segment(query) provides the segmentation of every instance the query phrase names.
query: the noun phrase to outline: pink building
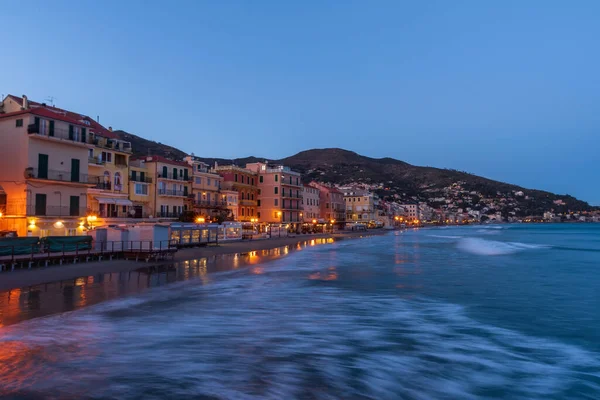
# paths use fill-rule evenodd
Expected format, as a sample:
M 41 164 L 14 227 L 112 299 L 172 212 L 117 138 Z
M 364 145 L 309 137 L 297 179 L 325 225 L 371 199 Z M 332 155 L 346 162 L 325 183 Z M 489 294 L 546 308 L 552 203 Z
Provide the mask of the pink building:
M 246 164 L 246 168 L 257 173 L 258 179 L 259 196 L 258 201 L 258 217 L 261 222 L 270 223 L 287 223 L 295 224 L 301 222 L 302 204 L 301 205 L 302 193 L 302 189 L 301 174 L 292 170 L 288 167 L 280 165 L 269 165 L 265 163 Z
M 302 204 L 303 207 L 302 218 L 303 221 L 309 223 L 315 221 L 319 222 L 323 222 L 321 217 L 320 206 L 320 191 L 318 188 L 308 185 L 303 185 L 303 189 Z
M 344 199 L 344 194 L 336 188 L 330 185 L 313 181 L 309 185 L 318 189 L 319 191 L 320 214 L 321 218 L 327 221 L 335 220 L 335 224 L 340 227 L 344 226 L 346 218 L 346 207 Z

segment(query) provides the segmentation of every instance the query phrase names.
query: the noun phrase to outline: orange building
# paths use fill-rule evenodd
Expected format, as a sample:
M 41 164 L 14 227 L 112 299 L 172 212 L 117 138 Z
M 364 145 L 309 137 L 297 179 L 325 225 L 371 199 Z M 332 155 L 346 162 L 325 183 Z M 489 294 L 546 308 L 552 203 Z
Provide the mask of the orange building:
M 258 182 L 258 173 L 252 170 L 243 168 L 233 165 L 216 166 L 215 170 L 223 179 L 222 187 L 227 190 L 236 191 L 238 194 L 237 199 L 238 203 L 237 220 L 247 222 L 259 219 L 258 208 L 258 195 L 259 191 Z
M 259 199 L 258 200 L 258 217 L 260 222 L 293 224 L 300 223 L 302 219 L 300 215 L 302 212 L 302 188 L 301 173 L 292 170 L 288 167 L 280 165 L 269 165 L 266 163 L 254 163 L 246 165 L 246 169 L 256 172 L 258 176 Z

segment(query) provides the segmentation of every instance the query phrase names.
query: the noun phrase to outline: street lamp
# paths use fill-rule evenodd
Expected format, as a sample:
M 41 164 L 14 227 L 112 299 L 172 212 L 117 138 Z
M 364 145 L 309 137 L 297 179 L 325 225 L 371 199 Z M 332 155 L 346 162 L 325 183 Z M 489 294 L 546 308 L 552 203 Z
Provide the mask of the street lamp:
M 331 233 L 335 232 L 334 231 L 334 227 L 335 219 L 331 219 Z
M 205 222 L 205 218 L 203 217 L 200 217 L 196 218 L 196 223 L 199 224 L 203 223 Z

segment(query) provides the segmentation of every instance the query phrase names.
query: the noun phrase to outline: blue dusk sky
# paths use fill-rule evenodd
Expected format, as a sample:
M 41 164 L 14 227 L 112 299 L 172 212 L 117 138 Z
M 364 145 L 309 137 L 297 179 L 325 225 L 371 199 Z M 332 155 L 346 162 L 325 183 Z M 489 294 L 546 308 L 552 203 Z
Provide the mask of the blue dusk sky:
M 599 153 L 600 137 L 600 1 L 395 1 L 133 1 L 3 1 L 0 7 L 0 21 L 3 31 L 0 94 L 28 95 L 31 100 L 43 101 L 53 95 L 57 106 L 97 117 L 103 124 L 177 147 L 200 156 L 232 158 L 252 155 L 276 159 L 310 148 L 340 147 L 373 157 L 394 157 L 414 164 L 457 169 L 524 186 L 571 194 L 596 205 L 600 204 Z

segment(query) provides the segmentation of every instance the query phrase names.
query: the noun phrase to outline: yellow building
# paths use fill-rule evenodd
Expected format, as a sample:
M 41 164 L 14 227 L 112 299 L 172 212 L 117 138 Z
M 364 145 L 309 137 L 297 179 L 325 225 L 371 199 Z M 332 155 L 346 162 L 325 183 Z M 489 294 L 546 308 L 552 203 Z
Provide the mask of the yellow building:
M 154 204 L 156 189 L 154 183 L 155 181 L 148 170 L 147 165 L 140 160 L 131 159 L 129 165 L 129 199 L 132 203 L 132 208 L 134 211 L 134 218 L 149 218 L 150 214 L 150 205 Z
M 89 151 L 89 159 L 88 164 L 90 173 L 97 177 L 95 185 L 88 190 L 88 205 L 90 212 L 98 217 L 100 225 L 105 223 L 118 222 L 125 218 L 134 218 L 136 214 L 129 197 L 129 160 L 132 150 L 131 143 L 117 139 L 116 135 L 112 133 L 112 129 L 107 130 L 96 123 L 98 127 L 90 138 L 95 147 Z
M 221 213 L 228 211 L 226 195 L 221 193 L 221 186 L 223 179 L 219 174 L 212 172 L 207 164 L 202 162 L 194 156 L 186 156 L 185 161 L 192 170 L 192 190 L 193 208 L 194 212 L 202 217 L 207 221 L 211 220 Z
M 146 214 L 151 218 L 165 218 L 174 219 L 178 218 L 191 209 L 190 205 L 191 187 L 191 168 L 186 162 L 173 161 L 161 156 L 133 157 L 130 163 L 130 174 L 140 172 L 140 176 L 135 180 L 141 179 L 141 172 L 144 172 L 144 182 L 137 182 L 148 184 L 148 202 L 140 201 L 140 198 L 145 199 L 141 188 L 146 185 L 133 185 L 134 194 L 139 187 L 141 192 L 131 198 L 136 213 Z
M 374 199 L 373 193 L 363 189 L 353 188 L 343 188 L 341 189 L 344 194 L 344 199 L 346 206 L 346 222 L 354 221 L 365 222 L 375 221 L 375 215 L 376 217 Z
M 85 233 L 85 227 L 87 211 L 87 191 L 99 177 L 88 173 L 88 156 L 95 146 L 90 142 L 95 133 L 92 120 L 88 117 L 28 100 L 26 96 L 20 97 L 9 95 L 0 103 L 0 181 L 6 195 L 1 206 L 0 229 L 14 231 L 20 236 L 80 235 Z

